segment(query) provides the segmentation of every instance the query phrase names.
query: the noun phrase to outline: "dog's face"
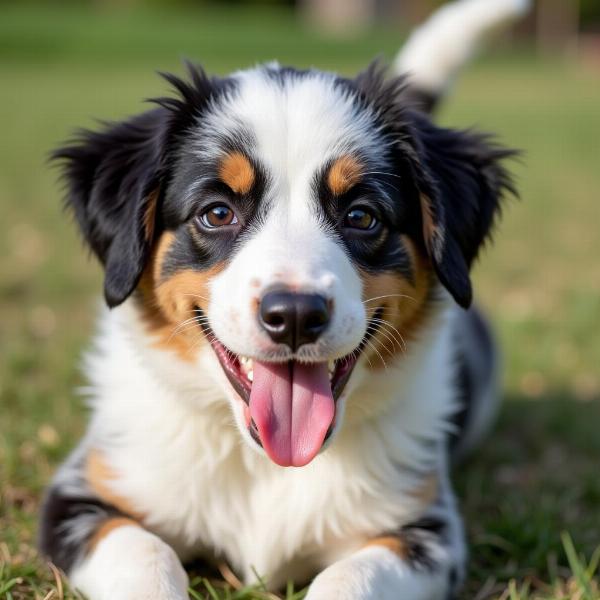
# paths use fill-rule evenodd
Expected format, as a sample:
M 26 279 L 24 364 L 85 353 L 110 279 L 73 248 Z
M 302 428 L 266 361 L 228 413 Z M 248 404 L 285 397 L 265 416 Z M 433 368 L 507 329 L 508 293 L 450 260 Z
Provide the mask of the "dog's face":
M 150 329 L 170 343 L 183 360 L 190 359 L 199 334 L 211 346 L 229 381 L 227 390 L 239 427 L 248 443 L 265 451 L 276 464 L 301 466 L 311 461 L 341 421 L 335 406 L 358 360 L 368 361 L 374 370 L 382 360 L 402 359 L 403 343 L 423 325 L 441 283 L 461 306 L 469 305 L 471 292 L 468 270 L 491 226 L 503 190 L 511 184 L 498 162 L 507 152 L 489 146 L 483 137 L 434 127 L 425 117 L 404 107 L 400 81 L 385 82 L 375 68 L 351 80 L 314 71 L 302 72 L 270 66 L 236 74 L 224 80 L 210 80 L 194 69 L 191 84 L 169 76 L 181 97 L 159 99 L 160 108 L 100 133 L 86 133 L 80 143 L 57 152 L 65 160 L 70 192 L 68 200 L 90 245 L 106 266 L 105 295 L 111 307 L 133 295 Z

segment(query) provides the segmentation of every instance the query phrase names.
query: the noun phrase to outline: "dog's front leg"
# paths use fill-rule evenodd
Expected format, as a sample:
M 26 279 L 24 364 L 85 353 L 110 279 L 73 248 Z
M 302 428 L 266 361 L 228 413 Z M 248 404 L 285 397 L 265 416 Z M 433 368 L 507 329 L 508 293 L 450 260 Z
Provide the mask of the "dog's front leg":
M 362 549 L 328 567 L 317 576 L 310 587 L 305 600 L 446 600 L 454 597 L 464 569 L 464 549 L 461 526 L 456 514 L 452 513 L 447 520 L 442 516 L 428 516 L 404 527 L 393 533 L 370 540 Z
M 64 469 L 54 486 L 49 490 L 42 511 L 40 538 L 41 549 L 46 556 L 67 573 L 72 585 L 92 600 L 188 600 L 187 588 L 188 578 L 174 550 L 156 535 L 143 528 L 135 518 L 120 511 L 113 505 L 107 504 L 86 487 L 78 470 Z
M 70 579 L 73 586 L 83 592 L 91 600 L 187 600 L 188 577 L 173 549 L 157 536 L 147 531 L 136 524 L 114 519 L 106 522 L 100 529 L 100 535 L 103 528 L 110 530 L 97 541 L 92 539 L 92 544 L 80 561 L 75 565 L 70 574 Z

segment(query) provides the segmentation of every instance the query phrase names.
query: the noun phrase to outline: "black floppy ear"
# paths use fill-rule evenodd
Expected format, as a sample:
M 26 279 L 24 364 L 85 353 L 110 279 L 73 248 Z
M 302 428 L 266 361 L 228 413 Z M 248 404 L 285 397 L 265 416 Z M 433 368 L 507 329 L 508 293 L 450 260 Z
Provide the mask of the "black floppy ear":
M 412 168 L 420 198 L 424 243 L 439 279 L 460 306 L 467 308 L 472 300 L 472 288 L 469 273 L 470 267 L 483 243 L 490 233 L 503 196 L 507 191 L 516 194 L 509 174 L 501 164 L 502 160 L 518 153 L 493 144 L 488 136 L 467 131 L 459 131 L 437 127 L 421 116 L 415 116 L 414 145 L 416 156 L 412 162 Z
M 209 79 L 201 68 L 186 62 L 189 82 L 167 73 L 162 75 L 175 90 L 178 96 L 153 99 L 159 107 L 123 122 L 108 125 L 100 132 L 82 131 L 74 142 L 54 152 L 52 158 L 61 162 L 67 186 L 66 205 L 74 214 L 86 241 L 105 267 L 104 295 L 110 308 L 119 305 L 133 292 L 141 276 L 150 252 L 157 223 L 157 209 L 164 186 L 162 181 L 168 170 L 168 148 L 195 124 L 198 116 L 214 92 L 227 84 L 225 80 Z
M 86 241 L 105 267 L 104 293 L 108 306 L 113 307 L 123 302 L 133 291 L 139 280 L 152 243 L 157 202 L 160 191 L 160 175 L 165 123 L 165 110 L 158 108 L 123 122 L 108 126 L 101 132 L 82 131 L 75 142 L 54 152 L 53 158 L 62 161 L 63 173 L 68 189 L 66 204 L 73 212 Z
M 371 106 L 380 120 L 382 129 L 393 141 L 398 153 L 398 170 L 414 182 L 419 196 L 423 240 L 431 261 L 439 279 L 460 306 L 468 307 L 473 299 L 469 270 L 481 246 L 491 230 L 503 196 L 507 191 L 516 195 L 510 176 L 501 164 L 502 160 L 519 153 L 494 145 L 488 136 L 467 131 L 459 131 L 437 127 L 431 123 L 424 113 L 415 110 L 414 92 L 403 77 L 385 78 L 385 68 L 377 60 L 351 82 L 366 104 Z

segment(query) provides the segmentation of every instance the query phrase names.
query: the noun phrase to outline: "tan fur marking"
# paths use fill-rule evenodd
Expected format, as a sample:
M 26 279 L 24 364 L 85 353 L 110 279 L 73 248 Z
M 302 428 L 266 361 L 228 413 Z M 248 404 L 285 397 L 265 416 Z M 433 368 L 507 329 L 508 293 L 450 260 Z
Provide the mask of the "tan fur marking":
M 376 274 L 361 272 L 363 283 L 363 299 L 367 302 L 368 318 L 372 317 L 377 307 L 383 307 L 383 318 L 388 324 L 379 323 L 379 329 L 368 345 L 365 351 L 373 369 L 383 368 L 387 363 L 404 354 L 410 343 L 417 335 L 427 321 L 430 312 L 428 302 L 429 294 L 433 281 L 433 272 L 427 259 L 420 255 L 411 239 L 401 234 L 400 240 L 410 255 L 415 281 L 411 281 L 397 273 L 384 273 Z M 382 297 L 377 300 L 369 300 L 369 299 Z
M 191 322 L 177 329 L 180 324 L 196 315 L 195 308 L 207 309 L 209 290 L 208 285 L 211 279 L 223 269 L 223 265 L 217 265 L 206 271 L 183 270 L 165 279 L 162 278 L 163 265 L 166 257 L 175 240 L 174 234 L 166 231 L 158 241 L 138 287 L 138 300 L 144 322 L 148 331 L 156 338 L 155 347 L 166 349 L 176 353 L 182 360 L 190 362 L 195 359 L 195 355 L 204 340 L 198 326 L 193 326 Z
M 161 273 L 163 266 L 165 257 L 171 247 L 175 241 L 175 234 L 170 231 L 165 231 L 160 237 L 151 258 L 149 262 L 149 268 L 145 269 L 150 270 L 153 281 L 160 281 L 161 277 Z
M 140 525 L 135 521 L 126 517 L 115 517 L 107 520 L 99 527 L 89 541 L 88 548 L 88 552 L 93 551 L 100 541 L 108 536 L 111 532 L 120 527 L 131 525 L 140 527 Z
M 344 155 L 336 160 L 330 168 L 327 178 L 327 183 L 329 188 L 334 195 L 341 195 L 349 190 L 360 181 L 363 170 L 363 165 L 354 157 L 350 155 Z
M 423 233 L 425 242 L 429 250 L 431 251 L 431 242 L 439 233 L 439 229 L 434 220 L 433 209 L 431 205 L 431 201 L 429 197 L 421 193 L 420 199 L 423 225 Z
M 142 516 L 127 499 L 120 496 L 113 491 L 110 485 L 110 481 L 117 479 L 117 476 L 102 456 L 98 450 L 94 449 L 88 455 L 85 467 L 85 477 L 88 484 L 101 500 L 122 512 L 131 516 L 138 520 L 142 520 Z
M 208 282 L 224 268 L 220 265 L 205 271 L 184 270 L 177 273 L 165 280 L 155 287 L 156 299 L 164 314 L 171 322 L 178 323 L 193 315 L 194 307 L 206 308 L 208 295 Z
M 404 560 L 408 558 L 408 552 L 406 547 L 401 538 L 396 536 L 382 536 L 368 541 L 365 545 L 365 547 L 376 546 L 384 547 L 390 550 L 399 557 Z
M 157 205 L 159 194 L 159 188 L 151 192 L 148 198 L 146 209 L 143 216 L 143 220 L 144 234 L 146 241 L 150 242 L 152 240 L 154 233 Z
M 225 156 L 220 165 L 219 172 L 219 177 L 230 189 L 239 194 L 247 194 L 251 189 L 255 180 L 255 172 L 253 167 L 248 158 L 239 152 L 235 151 Z

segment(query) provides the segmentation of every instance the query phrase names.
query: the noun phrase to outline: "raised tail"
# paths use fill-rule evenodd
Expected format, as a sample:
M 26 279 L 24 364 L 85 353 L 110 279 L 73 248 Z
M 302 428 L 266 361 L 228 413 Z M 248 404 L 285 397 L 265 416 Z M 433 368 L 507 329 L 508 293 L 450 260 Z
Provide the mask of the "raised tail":
M 410 78 L 411 92 L 420 107 L 427 112 L 431 112 L 448 90 L 459 71 L 470 59 L 484 40 L 492 33 L 510 24 L 526 13 L 530 9 L 531 0 L 456 0 L 442 6 L 412 33 L 394 61 L 394 69 L 397 74 L 408 74 Z

